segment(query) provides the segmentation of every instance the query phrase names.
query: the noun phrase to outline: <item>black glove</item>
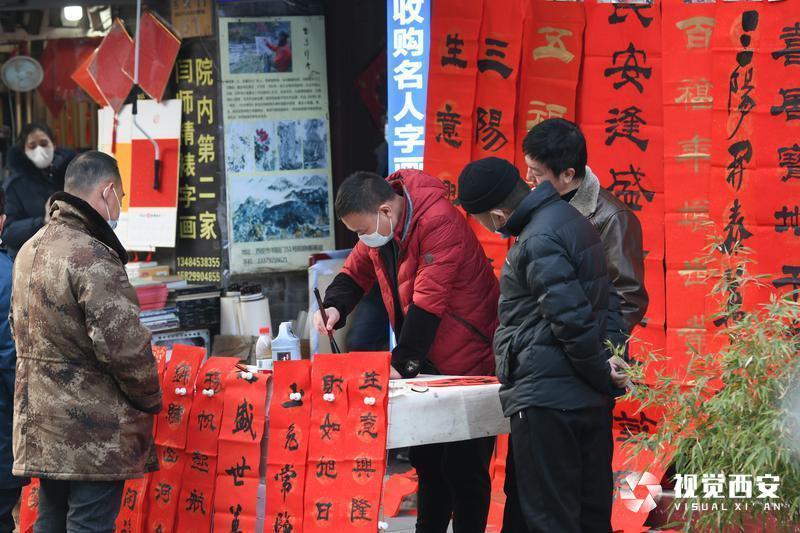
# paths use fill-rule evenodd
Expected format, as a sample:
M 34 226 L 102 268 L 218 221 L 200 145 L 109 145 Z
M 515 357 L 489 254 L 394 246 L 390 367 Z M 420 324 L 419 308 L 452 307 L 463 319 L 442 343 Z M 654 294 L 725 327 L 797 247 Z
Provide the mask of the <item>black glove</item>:
M 423 309 L 411 304 L 404 322 L 398 343 L 392 353 L 392 365 L 404 379 L 416 376 L 426 362 L 428 353 L 435 339 L 441 319 L 435 315 L 428 312 Z

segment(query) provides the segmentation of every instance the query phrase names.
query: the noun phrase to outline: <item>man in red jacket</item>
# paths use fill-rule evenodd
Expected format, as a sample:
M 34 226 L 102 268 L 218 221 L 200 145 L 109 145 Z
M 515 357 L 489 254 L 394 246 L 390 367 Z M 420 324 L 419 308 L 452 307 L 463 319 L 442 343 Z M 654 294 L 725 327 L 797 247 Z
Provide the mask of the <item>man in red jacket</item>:
M 463 216 L 446 199 L 444 186 L 439 180 L 417 170 L 401 170 L 384 179 L 370 172 L 357 172 L 342 183 L 335 204 L 337 216 L 360 240 L 327 291 L 324 303 L 328 317 L 327 325 L 318 311 L 314 318 L 315 327 L 323 334 L 343 326 L 346 318 L 364 294 L 377 282 L 399 343 L 392 353 L 393 377 L 411 378 L 420 373 L 455 375 L 494 375 L 493 337 L 497 324 L 498 283 L 482 248 Z M 418 446 L 411 449 L 410 459 L 419 476 L 417 532 L 445 533 L 452 515 L 454 533 L 485 531 L 490 495 L 489 464 L 494 444 L 494 437 L 458 442 Z

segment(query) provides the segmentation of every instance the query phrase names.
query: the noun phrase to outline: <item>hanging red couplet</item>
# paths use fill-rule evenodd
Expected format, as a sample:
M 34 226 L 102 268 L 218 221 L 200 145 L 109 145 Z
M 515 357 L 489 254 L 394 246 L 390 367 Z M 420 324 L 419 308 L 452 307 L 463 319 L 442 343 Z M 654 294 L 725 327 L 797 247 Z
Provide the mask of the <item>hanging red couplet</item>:
M 140 533 L 144 531 L 144 526 L 146 515 L 146 494 L 149 480 L 148 476 L 140 478 L 126 480 L 123 490 L 123 494 L 119 514 L 116 521 L 116 530 L 120 532 L 131 533 Z
M 185 449 L 187 432 L 195 382 L 202 360 L 205 356 L 205 349 L 198 347 L 174 344 L 168 370 L 162 383 L 163 399 L 164 407 L 158 417 L 158 423 L 156 437 L 156 443 L 161 446 L 167 446 L 180 450 Z
M 187 440 L 189 451 L 197 451 L 215 458 L 217 454 L 218 438 L 222 425 L 225 391 L 225 385 L 232 374 L 238 372 L 235 367 L 236 359 L 224 357 L 210 357 L 201 369 L 196 380 L 196 393 L 194 397 L 188 423 Z
M 281 361 L 275 363 L 275 371 L 273 375 L 273 392 L 269 412 L 269 433 L 267 459 L 272 464 L 288 463 L 305 465 L 309 443 L 309 430 L 311 407 L 311 393 L 310 366 L 308 361 Z
M 268 374 L 255 374 L 251 377 L 245 377 L 243 372 L 237 372 L 229 375 L 225 388 L 225 396 L 222 425 L 219 437 L 219 441 L 239 442 L 259 445 L 264 433 L 266 417 L 266 403 L 267 385 L 270 378 Z
M 386 448 L 388 425 L 388 382 L 391 355 L 387 353 L 353 353 L 348 364 L 350 389 L 350 406 L 347 424 L 348 458 L 350 463 L 345 465 L 345 471 L 350 473 L 349 481 L 351 489 L 347 494 L 347 508 L 346 523 L 347 527 L 356 530 L 369 530 L 374 528 L 379 516 L 381 492 L 385 470 Z
M 19 529 L 20 533 L 32 533 L 33 529 L 38 513 L 39 491 L 39 479 L 33 478 L 29 484 L 23 488 L 20 502 Z
M 266 424 L 266 405 L 268 385 L 271 375 L 261 373 L 250 376 L 243 372 L 229 373 L 225 385 L 225 396 L 222 426 L 219 436 L 219 446 L 218 450 L 215 505 L 216 514 L 215 523 L 218 528 L 229 528 L 235 520 L 251 522 L 255 520 L 257 513 L 257 501 L 261 455 L 261 446 Z
M 290 530 L 301 531 L 303 527 L 304 511 L 304 489 L 306 477 L 306 461 L 311 436 L 309 427 L 312 403 L 312 387 L 309 361 L 283 361 L 275 363 L 273 392 L 270 405 L 269 418 L 269 432 L 266 477 L 266 496 L 265 529 L 280 531 Z
M 430 66 L 429 65 L 424 171 L 439 178 L 446 184 L 448 197 L 451 201 L 457 199 L 457 184 L 459 172 L 471 161 L 474 132 L 473 128 L 480 27 L 484 0 L 440 0 L 432 4 L 431 13 Z
M 472 159 L 494 156 L 513 162 L 515 158 L 516 142 L 514 119 L 516 111 L 517 92 L 524 21 L 526 12 L 524 0 L 508 0 L 504 2 L 486 1 L 483 6 L 483 14 L 479 40 L 477 67 L 478 71 L 474 115 L 474 132 L 472 154 Z
M 213 509 L 213 503 L 215 484 L 216 458 L 198 451 L 194 451 L 186 454 L 186 457 L 178 507 L 177 526 L 176 531 L 191 533 L 204 533 L 211 529 Z
M 158 447 L 160 469 L 150 475 L 149 485 L 146 495 L 147 520 L 144 527 L 145 531 L 172 531 L 175 525 L 183 474 L 186 462 L 186 458 L 182 452 L 169 447 Z
M 305 513 L 304 528 L 307 532 L 331 528 L 340 529 L 346 518 L 346 496 L 348 489 L 346 473 L 342 470 L 348 457 L 347 440 L 345 434 L 348 421 L 348 371 L 350 355 L 316 355 L 311 372 L 312 405 L 304 509 Z
M 661 28 L 660 6 L 658 2 L 643 4 L 612 4 L 592 0 L 584 3 L 587 15 L 581 85 L 578 106 L 578 118 L 586 138 L 590 166 L 604 187 L 630 208 L 641 221 L 645 255 L 645 283 L 650 300 L 646 318 L 648 328 L 659 328 L 663 331 L 665 325 L 664 212 Z
M 217 524 L 228 524 L 220 527 L 228 528 L 236 518 L 250 518 L 255 519 L 257 512 L 256 504 L 259 483 L 260 457 L 260 447 L 250 443 L 221 441 L 217 466 L 215 509 L 216 513 L 223 516 Z
M 549 0 L 535 0 L 527 4 L 525 20 L 520 71 L 520 83 L 517 107 L 517 130 L 516 163 L 524 178 L 527 171 L 521 144 L 528 131 L 547 118 L 563 118 L 575 120 L 577 91 L 583 46 L 583 38 L 585 22 L 585 13 L 581 2 L 553 2 Z

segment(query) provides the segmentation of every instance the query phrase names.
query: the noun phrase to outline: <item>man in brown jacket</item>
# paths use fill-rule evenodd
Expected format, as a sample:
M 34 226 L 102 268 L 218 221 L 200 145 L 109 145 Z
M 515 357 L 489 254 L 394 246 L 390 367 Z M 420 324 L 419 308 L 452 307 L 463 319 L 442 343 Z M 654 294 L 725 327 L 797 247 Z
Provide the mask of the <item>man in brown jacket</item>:
M 564 119 L 548 119 L 531 129 L 522 143 L 528 171 L 526 180 L 533 186 L 546 181 L 551 182 L 563 199 L 568 202 L 589 220 L 600 235 L 605 248 L 609 275 L 615 290 L 620 299 L 621 312 L 626 334 L 630 334 L 632 330 L 644 317 L 649 302 L 644 279 L 644 260 L 641 225 L 635 214 L 611 192 L 601 187 L 599 179 L 587 165 L 587 151 L 585 139 L 577 125 Z
M 154 416 L 161 408 L 161 393 L 148 330 L 140 323 L 137 297 L 124 268 L 128 256 L 112 229 L 119 217 L 124 191 L 115 159 L 100 152 L 87 152 L 74 159 L 65 172 L 65 192 L 52 196 L 49 222 L 21 248 L 14 266 L 14 290 L 12 298 L 12 330 L 18 347 L 14 423 L 14 475 L 41 478 L 36 533 L 75 531 L 113 532 L 125 480 L 159 468 L 152 433 Z

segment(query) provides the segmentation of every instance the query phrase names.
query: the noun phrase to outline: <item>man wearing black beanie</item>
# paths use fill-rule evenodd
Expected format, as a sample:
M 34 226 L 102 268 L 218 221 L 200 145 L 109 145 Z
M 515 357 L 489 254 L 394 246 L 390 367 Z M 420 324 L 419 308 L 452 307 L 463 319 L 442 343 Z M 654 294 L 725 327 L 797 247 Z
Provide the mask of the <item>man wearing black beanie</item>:
M 507 256 L 500 280 L 501 294 L 498 310 L 500 324 L 494 338 L 497 375 L 501 383 L 500 396 L 505 416 L 511 418 L 511 445 L 518 497 L 507 501 L 504 531 L 609 532 L 613 490 L 611 460 L 613 449 L 609 405 L 611 389 L 610 370 L 603 342 L 609 310 L 609 280 L 603 243 L 589 221 L 560 197 L 550 182 L 541 183 L 532 192 L 511 163 L 497 158 L 487 158 L 468 164 L 459 177 L 459 200 L 462 207 L 488 229 L 517 239 Z

